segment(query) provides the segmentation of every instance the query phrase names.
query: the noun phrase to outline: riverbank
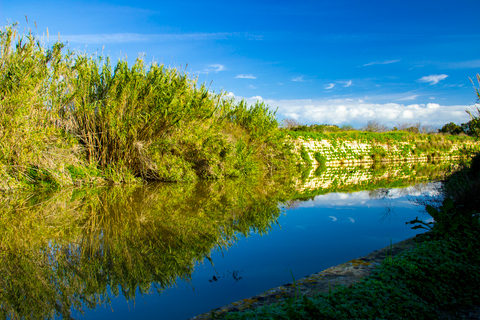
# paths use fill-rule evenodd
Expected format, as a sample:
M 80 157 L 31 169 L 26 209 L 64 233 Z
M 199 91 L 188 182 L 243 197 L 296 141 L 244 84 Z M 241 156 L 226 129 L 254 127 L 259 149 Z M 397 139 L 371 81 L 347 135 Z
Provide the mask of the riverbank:
M 314 297 L 321 293 L 326 294 L 340 286 L 349 287 L 372 274 L 373 270 L 380 265 L 386 258 L 390 259 L 396 256 L 403 251 L 412 249 L 416 244 L 414 237 L 408 239 L 375 251 L 367 255 L 327 269 L 322 271 L 280 286 L 251 297 L 237 301 L 227 305 L 196 316 L 189 320 L 208 320 L 220 318 L 230 312 L 238 312 L 278 303 L 290 299 L 294 299 L 299 296 Z
M 465 166 L 446 179 L 441 190 L 444 199 L 441 205 L 426 205 L 426 211 L 433 218 L 431 222 L 417 219 L 406 223 L 414 225 L 414 229 L 423 228 L 429 231 L 419 236 L 414 246 L 395 255 L 389 255 L 364 278 L 360 281 L 332 287 L 330 282 L 328 293 L 320 288 L 312 292 L 308 290 L 309 283 L 319 283 L 319 277 L 309 277 L 293 283 L 293 295 L 269 304 L 260 301 L 268 301 L 268 293 L 239 302 L 240 308 L 233 305 L 199 316 L 228 319 L 397 319 L 478 319 L 480 302 L 480 217 L 477 196 L 480 189 L 480 156 L 476 155 L 469 166 Z M 341 270 L 336 274 L 339 283 L 344 280 L 341 276 L 356 268 L 371 269 L 371 261 L 365 258 L 353 260 L 332 270 Z M 282 286 L 274 291 L 275 298 L 281 298 Z M 324 277 L 330 273 L 328 269 L 322 273 Z M 292 284 L 286 284 L 283 288 L 291 288 Z
M 395 249 L 388 247 L 373 255 L 383 256 L 382 264 L 376 266 L 368 256 L 350 261 L 342 265 L 328 269 L 320 273 L 274 289 L 276 302 L 270 296 L 270 291 L 254 297 L 240 301 L 198 316 L 191 319 L 477 319 L 480 302 L 480 266 L 478 242 L 476 235 L 472 237 L 423 241 L 404 248 L 400 247 L 401 252 L 395 253 Z M 359 281 L 354 274 L 367 276 Z M 290 293 L 282 298 L 283 291 Z
M 289 131 L 289 136 L 293 141 L 295 153 L 300 155 L 301 159 L 307 166 L 340 165 L 365 164 L 384 162 L 410 162 L 439 160 L 441 161 L 466 158 L 480 151 L 480 142 L 471 137 L 436 134 L 417 134 L 408 132 L 396 131 L 377 133 L 357 131 L 316 133 L 297 131 Z

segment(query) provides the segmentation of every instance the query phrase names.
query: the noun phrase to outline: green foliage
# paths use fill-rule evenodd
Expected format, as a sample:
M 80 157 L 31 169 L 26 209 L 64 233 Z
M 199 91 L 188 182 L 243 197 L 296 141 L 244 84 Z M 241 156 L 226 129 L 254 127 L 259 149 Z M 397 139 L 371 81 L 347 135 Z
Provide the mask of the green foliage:
M 431 222 L 425 222 L 417 218 L 405 224 L 416 224 L 411 229 L 426 229 L 430 231 L 429 236 L 437 237 L 456 236 L 461 235 L 466 230 L 473 230 L 480 233 L 480 225 L 479 214 L 473 211 L 467 211 L 460 207 L 455 207 L 453 200 L 450 198 L 446 198 L 438 209 L 430 205 L 426 205 L 426 212 L 435 220 Z
M 469 211 L 475 211 L 480 212 L 480 199 L 478 195 L 480 191 L 480 154 L 476 154 L 472 159 L 469 165 L 465 164 L 461 166 L 447 178 L 442 185 L 442 192 L 444 197 L 453 199 L 455 206 L 461 206 L 462 210 Z
M 445 124 L 440 130 L 439 128 L 439 132 L 443 133 L 456 134 L 464 133 L 463 127 L 452 122 L 449 123 Z
M 264 174 L 293 166 L 292 146 L 288 143 L 285 133 L 279 129 L 275 114 L 262 102 L 249 107 L 245 101 L 237 102 L 220 94 L 211 93 L 204 85 L 188 78 L 185 72 L 154 63 L 147 66 L 142 58 L 138 58 L 132 66 L 122 59 L 112 68 L 109 58 L 62 52 L 64 46 L 58 42 L 50 49 L 44 49 L 31 33 L 24 37 L 18 36 L 14 25 L 0 32 L 0 140 L 1 190 L 24 186 L 50 185 L 55 186 L 70 185 L 92 180 L 92 173 L 108 182 L 121 183 L 143 180 L 192 181 L 199 177 L 209 179 L 252 174 Z
M 321 165 L 325 165 L 326 161 L 327 163 L 327 158 L 319 152 L 315 152 L 317 153 L 314 153 L 314 157 L 319 164 Z
M 466 124 L 465 125 L 465 132 L 469 135 L 476 137 L 478 139 L 480 136 L 480 108 L 478 107 L 477 106 L 475 111 L 467 110 L 467 112 L 471 118 L 471 120 Z M 478 91 L 477 89 L 477 93 L 478 95 Z M 462 126 L 464 126 L 463 123 Z
M 313 162 L 312 161 L 309 154 L 303 145 L 302 146 L 300 150 L 300 155 L 301 157 L 304 161 L 307 167 L 311 167 Z
M 65 84 L 61 76 L 65 67 L 66 57 L 62 53 L 63 45 L 57 43 L 49 50 L 44 49 L 30 31 L 27 35 L 18 35 L 15 24 L 0 30 L 0 165 L 4 166 L 2 173 L 4 181 L 0 189 L 6 190 L 16 187 L 23 183 L 24 187 L 45 185 L 58 186 L 72 183 L 69 175 L 59 163 L 79 163 L 78 154 L 71 146 L 70 141 L 56 125 L 58 117 L 55 111 L 63 97 L 55 97 L 56 92 Z
M 469 115 L 471 119 L 468 123 L 467 126 L 466 130 L 468 134 L 474 136 L 478 139 L 480 136 L 480 108 L 477 106 L 475 111 L 467 110 L 467 112 Z M 479 102 L 480 100 L 480 89 L 476 87 L 475 88 L 475 92 L 477 96 L 477 102 Z M 477 74 L 477 79 L 479 86 L 480 84 L 480 74 Z M 473 85 L 473 81 L 471 79 L 472 83 Z M 475 113 L 476 110 L 476 115 Z

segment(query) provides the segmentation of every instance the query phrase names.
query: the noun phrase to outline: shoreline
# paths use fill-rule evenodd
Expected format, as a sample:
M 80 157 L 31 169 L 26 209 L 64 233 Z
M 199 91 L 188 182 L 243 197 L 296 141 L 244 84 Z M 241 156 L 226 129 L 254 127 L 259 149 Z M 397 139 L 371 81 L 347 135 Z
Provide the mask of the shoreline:
M 327 293 L 333 290 L 338 286 L 350 286 L 369 276 L 377 266 L 378 266 L 388 257 L 393 257 L 406 250 L 413 248 L 416 244 L 415 239 L 418 235 L 374 251 L 367 255 L 324 270 L 322 271 L 300 279 L 266 291 L 248 298 L 240 300 L 193 317 L 189 320 L 206 320 L 213 319 L 212 314 L 216 317 L 232 312 L 256 308 L 265 305 L 270 305 L 289 298 L 295 298 L 298 294 L 310 297 L 322 293 Z

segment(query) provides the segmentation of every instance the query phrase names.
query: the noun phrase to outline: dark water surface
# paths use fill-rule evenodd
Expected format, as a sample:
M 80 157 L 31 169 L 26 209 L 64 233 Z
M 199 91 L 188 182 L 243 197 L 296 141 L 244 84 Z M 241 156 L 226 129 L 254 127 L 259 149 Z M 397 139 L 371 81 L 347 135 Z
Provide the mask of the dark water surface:
M 343 168 L 341 173 L 330 169 L 321 174 L 300 180 L 282 177 L 256 180 L 230 180 L 192 184 L 160 184 L 141 187 L 62 190 L 53 194 L 3 199 L 4 212 L 0 219 L 2 263 L 0 269 L 3 291 L 0 295 L 2 315 L 46 318 L 54 315 L 82 319 L 130 319 L 134 318 L 185 319 L 292 281 L 292 274 L 297 279 L 358 257 L 417 234 L 404 223 L 417 217 L 428 218 L 411 200 L 417 197 L 435 194 L 434 184 L 423 182 L 439 176 L 443 167 L 429 170 L 410 167 L 406 168 L 374 169 Z

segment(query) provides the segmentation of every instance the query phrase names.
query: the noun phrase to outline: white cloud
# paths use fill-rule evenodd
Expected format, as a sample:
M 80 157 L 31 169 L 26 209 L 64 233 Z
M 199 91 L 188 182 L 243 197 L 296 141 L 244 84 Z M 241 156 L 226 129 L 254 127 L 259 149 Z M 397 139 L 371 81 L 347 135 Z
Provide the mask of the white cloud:
M 412 96 L 408 96 L 403 98 L 397 99 L 400 101 L 409 101 L 417 99 L 418 95 L 410 95 Z
M 249 87 L 248 88 L 252 89 L 256 89 L 258 88 L 251 84 L 247 86 Z
M 465 110 L 472 106 L 462 105 L 447 106 L 434 103 L 422 104 L 378 103 L 367 102 L 357 99 L 312 100 L 308 99 L 298 100 L 270 100 L 268 99 L 264 101 L 272 108 L 278 108 L 277 115 L 280 118 L 293 118 L 300 122 L 307 124 L 315 123 L 320 124 L 325 123 L 338 125 L 347 124 L 351 124 L 357 127 L 364 126 L 369 120 L 376 119 L 390 127 L 394 126 L 399 122 L 410 122 L 414 120 L 426 125 L 443 126 L 447 122 L 463 123 L 468 121 L 469 117 Z
M 326 90 L 330 90 L 330 89 L 334 88 L 335 84 L 333 83 L 328 84 L 325 88 Z
M 349 81 L 337 81 L 337 83 L 343 84 L 343 87 L 349 87 L 353 84 L 352 80 L 347 80 Z
M 179 41 L 204 40 L 212 40 L 225 39 L 234 35 L 231 33 L 200 33 L 178 34 L 150 34 L 128 33 L 116 33 L 112 34 L 90 34 L 68 35 L 62 35 L 61 39 L 72 43 L 93 44 L 121 43 L 142 42 L 156 42 Z
M 301 76 L 295 77 L 291 80 L 294 82 L 306 82 L 306 80 L 304 80 L 304 76 L 303 75 Z
M 332 221 L 337 221 L 338 220 L 337 217 L 333 216 L 329 216 L 330 219 L 331 217 Z
M 367 66 L 378 65 L 384 65 L 389 64 L 396 63 L 402 60 L 400 59 L 397 59 L 395 60 L 376 61 L 372 62 L 362 65 L 363 67 Z
M 287 100 L 282 100 L 264 99 L 258 96 L 245 99 L 248 104 L 253 104 L 261 98 L 271 109 L 277 109 L 277 116 L 280 120 L 286 118 L 290 118 L 305 124 L 325 124 L 323 123 L 338 125 L 349 124 L 359 128 L 372 119 L 378 120 L 385 125 L 392 128 L 399 123 L 416 121 L 424 125 L 431 125 L 440 127 L 449 122 L 460 123 L 465 123 L 470 119 L 465 110 L 473 107 L 470 105 L 455 105 L 447 106 L 436 103 L 418 104 L 384 103 L 367 102 L 377 98 L 367 97 L 360 99 L 337 99 L 313 100 L 309 99 Z M 235 97 L 232 92 L 227 95 L 233 97 L 238 101 L 242 100 L 242 97 Z
M 218 72 L 226 70 L 225 66 L 221 64 L 211 64 L 203 71 L 207 72 L 211 72 L 218 73 Z
M 438 82 L 447 78 L 449 76 L 445 74 L 440 74 L 442 75 L 433 75 L 425 76 L 417 80 L 419 82 L 431 83 L 430 84 L 430 85 L 434 85 L 438 83 Z
M 257 79 L 257 77 L 252 75 L 253 74 L 246 74 L 248 75 L 241 74 L 239 75 L 237 75 L 236 78 L 241 79 Z

